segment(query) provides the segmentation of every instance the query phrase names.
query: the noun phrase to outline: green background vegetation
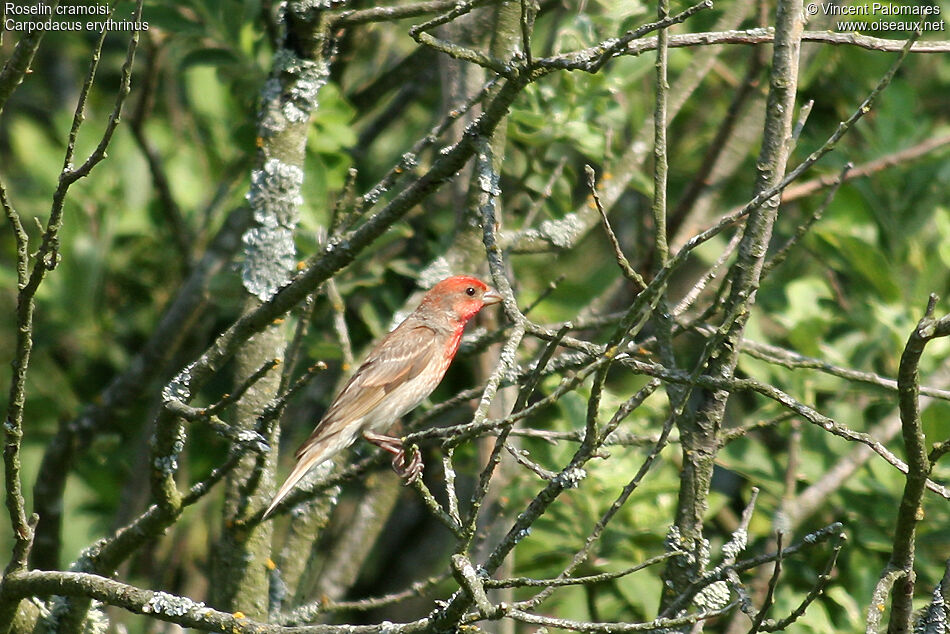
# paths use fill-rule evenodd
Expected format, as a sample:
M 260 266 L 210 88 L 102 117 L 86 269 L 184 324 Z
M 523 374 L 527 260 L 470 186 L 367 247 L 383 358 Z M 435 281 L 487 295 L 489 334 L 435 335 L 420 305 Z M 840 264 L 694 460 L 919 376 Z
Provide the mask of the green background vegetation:
M 254 155 L 256 104 L 274 54 L 254 0 L 147 2 L 143 38 L 127 109 L 104 162 L 70 190 L 61 237 L 61 263 L 39 290 L 22 455 L 27 510 L 40 457 L 61 423 L 74 419 L 128 363 L 225 217 L 243 203 Z M 895 378 L 900 352 L 932 293 L 950 297 L 950 164 L 947 145 L 846 183 L 790 257 L 763 282 L 746 335 L 839 365 Z M 511 231 L 562 218 L 586 204 L 585 163 L 601 172 L 628 149 L 654 108 L 653 53 L 614 60 L 600 74 L 554 73 L 525 90 L 510 110 L 501 184 L 504 230 Z M 407 21 L 357 27 L 343 36 L 310 131 L 298 248 L 301 260 L 316 252 L 351 167 L 358 168 L 356 192 L 366 191 L 437 121 L 445 103 L 436 54 L 427 50 L 405 83 L 367 95 L 363 90 L 415 49 Z M 90 544 L 143 509 L 149 500 L 144 464 L 161 385 L 240 314 L 243 298 L 236 267 L 227 266 L 213 278 L 206 313 L 190 328 L 184 347 L 143 396 L 114 416 L 83 452 L 68 480 L 64 511 L 67 521 L 59 564 L 65 568 Z M 78 89 L 87 68 L 94 34 L 48 33 L 28 76 L 0 117 L 0 174 L 32 240 L 40 236 L 33 219 L 46 220 Z M 749 433 L 721 451 L 706 525 L 714 554 L 729 537 L 753 485 L 761 490 L 750 530 L 750 554 L 762 553 L 782 497 L 808 488 L 855 447 L 802 421 L 793 418 Z M 862 631 L 870 594 L 888 558 L 904 476 L 874 457 L 829 493 L 791 538 L 840 520 L 849 536 L 826 592 L 795 625 L 801 632 Z M 460 224 L 447 188 L 430 197 L 336 277 L 356 353 L 388 329 L 423 269 L 450 246 Z M 859 166 L 949 134 L 950 56 L 912 53 L 869 115 L 805 179 L 836 174 L 849 161 Z M 528 305 L 556 278 L 558 287 L 530 314 L 540 324 L 574 318 L 593 303 L 602 311 L 623 310 L 631 299 L 599 225 L 569 247 L 509 257 L 520 305 Z M 650 450 L 648 446 L 611 447 L 609 459 L 591 462 L 588 478 L 542 517 L 516 551 L 512 575 L 555 577 Z M 818 147 L 869 93 L 896 54 L 812 42 L 804 45 L 798 103 L 815 100 L 790 166 Z M 753 46 L 727 46 L 671 123 L 669 134 L 671 208 L 693 180 L 753 56 Z M 679 448 L 672 445 L 605 534 L 581 575 L 621 569 L 660 553 L 677 503 Z M 129 583 L 204 598 L 209 548 L 219 531 L 220 495 L 213 492 L 119 575 Z M 775 385 L 851 429 L 866 431 L 896 412 L 896 393 L 812 370 L 790 369 L 743 355 L 737 374 Z M 379 542 L 349 598 L 377 594 L 444 569 L 406 545 L 418 536 L 438 533 L 411 490 L 402 490 L 389 537 Z M 589 0 L 582 12 L 570 3 L 543 2 L 533 41 L 553 52 L 587 46 L 652 19 L 654 8 L 640 3 Z M 632 621 L 653 618 L 662 584 L 656 568 L 617 580 L 560 591 L 545 613 L 566 618 Z M 331 366 L 293 404 L 283 424 L 282 457 L 306 436 L 340 376 L 341 355 L 328 302 L 320 296 L 305 343 L 306 359 Z M 651 167 L 649 159 L 609 213 L 631 263 L 649 275 Z M 918 599 L 923 606 L 950 558 L 950 504 L 927 493 L 917 540 Z M 112 107 L 128 34 L 108 36 L 76 154 L 89 154 Z M 707 217 L 688 216 L 675 244 L 751 197 L 759 141 L 736 147 L 738 168 L 713 186 Z M 819 548 L 785 563 L 774 614 L 787 615 L 813 586 L 828 554 Z M 0 233 L 0 358 L 12 359 L 16 292 L 13 239 L 6 227 Z M 163 167 L 185 231 L 174 229 L 131 125 L 147 82 L 154 82 L 142 129 Z M 589 383 L 530 420 L 530 428 L 569 432 L 584 427 Z M 204 428 L 191 428 L 181 472 L 194 480 L 226 457 L 226 442 Z M 776 403 L 747 393 L 731 397 L 725 428 L 773 419 L 784 412 Z M 781 244 L 821 203 L 825 189 L 782 205 L 772 244 Z M 622 427 L 629 434 L 655 435 L 668 413 L 667 397 L 658 391 Z M 508 521 L 538 492 L 538 478 L 523 470 L 506 487 L 497 513 Z M 439 403 L 480 380 L 478 355 L 462 356 L 430 401 Z M 931 343 L 921 366 L 924 383 L 948 388 L 948 340 Z M 675 299 L 724 249 L 728 236 L 706 244 L 670 288 Z M 647 380 L 619 368 L 608 377 L 603 407 L 609 413 Z M 950 438 L 950 402 L 936 401 L 924 408 L 924 428 L 929 443 Z M 574 448 L 525 438 L 520 442 L 540 464 L 556 470 Z M 730 2 L 722 2 L 675 32 L 709 31 Z M 671 85 L 701 51 L 697 47 L 670 51 Z M 475 443 L 459 447 L 459 469 L 466 479 L 477 474 Z M 219 376 L 198 399 L 206 404 L 233 388 L 229 376 Z M 786 488 L 789 438 L 801 434 L 792 489 Z M 686 335 L 676 342 L 682 360 L 695 359 L 702 341 Z M 149 631 L 145 618 L 109 612 L 134 632 Z M 765 72 L 757 73 L 752 100 L 761 100 L 768 88 Z M 8 523 L 0 521 L 0 553 L 12 544 Z M 359 500 L 360 486 L 344 487 L 343 506 Z M 18 36 L 5 32 L 0 53 L 8 58 Z M 532 340 L 518 359 L 536 358 L 540 344 Z M 434 554 L 449 547 L 446 536 L 431 536 Z M 940 483 L 950 478 L 946 459 L 932 475 Z M 544 379 L 538 393 L 550 393 L 561 378 Z M 558 165 L 564 166 L 545 199 L 543 192 Z M 899 434 L 886 445 L 903 457 Z M 0 383 L 7 385 L 11 369 L 4 361 Z M 392 620 L 420 615 L 409 607 Z M 745 109 L 738 126 L 753 126 Z M 725 619 L 708 627 L 725 632 Z M 392 115 L 380 114 L 403 99 Z

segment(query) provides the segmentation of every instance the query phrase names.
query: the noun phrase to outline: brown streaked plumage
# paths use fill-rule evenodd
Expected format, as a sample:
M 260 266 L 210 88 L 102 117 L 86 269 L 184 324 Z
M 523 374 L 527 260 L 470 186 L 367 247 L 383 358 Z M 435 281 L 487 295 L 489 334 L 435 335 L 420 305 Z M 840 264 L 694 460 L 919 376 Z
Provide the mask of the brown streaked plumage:
M 375 345 L 362 364 L 338 394 L 311 435 L 296 452 L 297 463 L 265 512 L 265 519 L 308 472 L 354 442 L 360 435 L 393 455 L 393 464 L 398 473 L 410 479 L 418 477 L 422 466 L 417 454 L 407 466 L 400 439 L 379 434 L 418 405 L 439 385 L 458 349 L 466 323 L 485 306 L 501 301 L 501 296 L 477 278 L 466 276 L 454 276 L 441 281 L 426 293 L 416 310 Z

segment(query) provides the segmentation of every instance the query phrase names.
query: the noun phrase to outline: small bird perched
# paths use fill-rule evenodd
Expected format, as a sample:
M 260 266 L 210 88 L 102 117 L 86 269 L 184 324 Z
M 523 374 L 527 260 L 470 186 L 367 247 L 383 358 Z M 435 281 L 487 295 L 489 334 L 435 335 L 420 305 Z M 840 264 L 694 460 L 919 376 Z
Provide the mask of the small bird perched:
M 453 276 L 438 283 L 427 292 L 416 309 L 393 330 L 377 343 L 363 363 L 338 394 L 310 436 L 296 452 L 296 465 L 273 499 L 263 518 L 268 516 L 310 469 L 327 460 L 353 443 L 359 434 L 393 456 L 393 468 L 401 476 L 411 481 L 422 473 L 422 462 L 417 452 L 407 465 L 401 439 L 379 434 L 402 416 L 417 407 L 439 384 L 458 350 L 465 324 L 485 306 L 500 302 L 503 297 L 477 278 L 468 276 Z

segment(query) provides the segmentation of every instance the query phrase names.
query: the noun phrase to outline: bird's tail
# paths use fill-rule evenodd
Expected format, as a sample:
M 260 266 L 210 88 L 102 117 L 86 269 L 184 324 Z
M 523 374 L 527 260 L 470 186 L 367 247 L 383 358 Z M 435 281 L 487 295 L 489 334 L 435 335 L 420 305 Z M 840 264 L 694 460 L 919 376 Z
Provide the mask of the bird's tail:
M 280 503 L 312 468 L 327 460 L 335 453 L 332 444 L 327 442 L 316 442 L 308 441 L 298 452 L 298 460 L 293 470 L 279 489 L 264 514 L 262 519 L 266 519 Z

